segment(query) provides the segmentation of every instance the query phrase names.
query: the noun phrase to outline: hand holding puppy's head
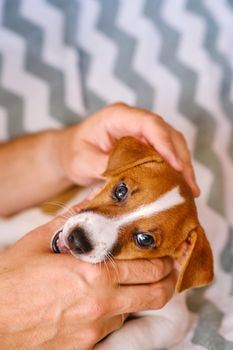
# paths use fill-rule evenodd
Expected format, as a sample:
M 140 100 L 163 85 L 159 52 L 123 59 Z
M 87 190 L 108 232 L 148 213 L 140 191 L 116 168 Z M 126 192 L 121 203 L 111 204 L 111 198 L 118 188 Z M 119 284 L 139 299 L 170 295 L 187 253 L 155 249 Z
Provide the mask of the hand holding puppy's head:
M 74 255 L 78 255 L 81 259 L 91 262 L 100 262 L 112 256 L 117 259 L 155 258 L 171 256 L 181 264 L 176 289 L 179 292 L 192 287 L 199 287 L 211 282 L 213 275 L 213 258 L 209 243 L 198 220 L 197 213 L 192 193 L 181 174 L 172 169 L 151 146 L 141 142 L 131 137 L 124 137 L 118 141 L 110 156 L 108 166 L 104 174 L 107 180 L 102 190 L 90 203 L 87 209 L 69 219 L 62 230 L 62 241 L 71 251 Z

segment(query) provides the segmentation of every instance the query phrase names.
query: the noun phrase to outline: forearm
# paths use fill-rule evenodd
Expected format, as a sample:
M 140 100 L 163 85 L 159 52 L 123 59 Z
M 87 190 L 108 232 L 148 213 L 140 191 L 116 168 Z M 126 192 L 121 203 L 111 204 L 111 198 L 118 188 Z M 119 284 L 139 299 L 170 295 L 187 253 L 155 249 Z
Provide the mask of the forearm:
M 25 136 L 0 145 L 0 163 L 1 167 L 0 176 L 0 216 L 7 216 L 26 208 L 40 203 L 70 186 L 71 182 L 65 176 L 59 164 L 57 146 L 60 131 L 46 131 L 39 133 Z

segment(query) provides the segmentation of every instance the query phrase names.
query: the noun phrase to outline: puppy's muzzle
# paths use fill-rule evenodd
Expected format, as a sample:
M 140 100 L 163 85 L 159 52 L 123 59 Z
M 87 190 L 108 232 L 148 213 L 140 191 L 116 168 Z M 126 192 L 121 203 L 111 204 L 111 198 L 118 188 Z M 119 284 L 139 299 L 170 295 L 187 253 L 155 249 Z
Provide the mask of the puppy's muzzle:
M 56 232 L 58 233 L 54 233 L 56 234 L 52 237 L 50 245 L 51 245 L 51 248 L 54 253 L 58 253 L 62 252 L 60 250 L 59 243 L 60 235 L 61 231 Z
M 67 239 L 68 245 L 71 251 L 72 250 L 74 252 L 78 254 L 83 254 L 88 253 L 92 251 L 93 247 L 89 239 L 88 238 L 84 229 L 80 227 L 77 227 L 70 233 Z
M 51 242 L 51 248 L 54 253 L 61 253 L 72 252 L 79 255 L 81 254 L 85 254 L 90 252 L 93 250 L 93 246 L 89 239 L 88 240 L 87 234 L 84 229 L 80 227 L 75 227 L 69 234 L 66 240 L 66 243 L 63 239 L 62 230 L 60 230 L 53 235 Z
M 55 253 L 66 253 L 70 252 L 70 249 L 68 245 L 64 242 L 62 234 L 62 229 L 60 230 L 58 230 L 53 236 L 51 240 L 50 246 L 52 251 Z

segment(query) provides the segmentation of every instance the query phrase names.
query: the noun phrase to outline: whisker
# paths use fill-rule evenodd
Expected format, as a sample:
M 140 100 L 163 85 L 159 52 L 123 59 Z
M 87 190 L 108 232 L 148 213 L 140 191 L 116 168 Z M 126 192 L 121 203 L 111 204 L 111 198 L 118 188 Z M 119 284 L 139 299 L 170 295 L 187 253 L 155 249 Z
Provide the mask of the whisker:
M 46 214 L 52 217 L 55 217 L 55 215 L 53 211 L 50 211 L 46 210 Z M 66 216 L 64 212 L 63 214 L 59 214 L 60 217 L 63 217 L 67 220 L 71 217 L 66 214 Z
M 111 257 L 110 260 L 112 263 L 115 269 L 116 274 L 117 278 L 118 286 L 120 286 L 120 280 L 119 271 L 116 263 L 114 259 L 112 254 L 110 252 L 111 256 L 110 254 Z
M 106 255 L 107 258 L 111 264 L 113 268 L 114 273 L 115 272 L 118 284 L 119 286 L 120 284 L 119 272 L 115 261 L 114 260 L 113 256 L 109 251 Z
M 102 262 L 101 261 L 97 263 L 98 265 L 98 269 L 99 267 L 101 274 L 102 272 Z
M 66 220 L 67 220 L 71 217 L 64 214 L 60 214 L 62 215 L 59 215 L 59 217 L 64 218 Z
M 107 263 L 106 260 L 103 261 L 105 266 L 105 271 L 106 271 L 108 276 L 107 276 L 110 281 L 111 276 L 110 275 L 109 268 Z
M 64 202 L 56 201 L 51 202 L 53 201 L 49 202 L 46 202 L 47 205 L 51 205 L 56 206 L 62 209 L 64 209 L 69 213 L 72 215 L 75 215 L 76 214 L 75 210 L 71 207 L 68 207 L 67 204 L 66 206 Z

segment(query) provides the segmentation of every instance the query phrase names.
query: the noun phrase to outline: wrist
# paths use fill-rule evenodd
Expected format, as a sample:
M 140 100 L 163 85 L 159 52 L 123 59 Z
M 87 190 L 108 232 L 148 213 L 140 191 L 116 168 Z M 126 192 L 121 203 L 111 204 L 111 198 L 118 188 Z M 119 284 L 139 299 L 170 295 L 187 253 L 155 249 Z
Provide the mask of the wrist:
M 53 136 L 54 136 L 54 142 L 56 146 L 57 154 L 56 158 L 57 160 L 57 166 L 60 170 L 60 175 L 68 181 L 71 185 L 75 184 L 83 186 L 82 177 L 83 179 L 81 163 L 82 166 L 83 162 L 82 158 L 85 150 L 84 143 L 85 143 L 82 139 L 80 129 L 80 125 L 72 125 L 56 132 Z M 87 163 L 85 159 L 85 164 Z
M 17 330 L 15 333 L 14 322 L 14 317 L 13 312 L 14 314 L 15 305 L 10 304 L 9 299 L 8 292 L 10 292 L 10 301 L 12 292 L 11 287 L 8 282 L 8 273 L 3 270 L 0 273 L 1 274 L 0 283 L 0 298 L 1 302 L 0 313 L 0 336 L 1 350 L 5 350 L 9 349 L 16 350 L 18 345 L 18 341 L 16 338 Z
M 43 133 L 43 142 L 39 143 L 43 145 L 39 153 L 41 154 L 41 161 L 46 163 L 47 167 L 47 176 L 52 179 L 56 182 L 60 184 L 61 188 L 66 188 L 72 185 L 71 181 L 68 177 L 64 169 L 63 165 L 61 161 L 61 156 L 63 149 L 67 146 L 63 142 L 63 136 L 64 130 L 50 130 Z
M 71 186 L 72 182 L 66 176 L 59 162 L 60 143 L 59 140 L 60 131 L 51 130 L 41 132 L 27 135 L 15 139 L 1 147 L 0 152 L 0 162 L 5 165 L 3 171 L 1 171 L 0 178 L 1 187 L 0 216 L 8 216 L 30 207 L 41 203 L 58 194 Z

